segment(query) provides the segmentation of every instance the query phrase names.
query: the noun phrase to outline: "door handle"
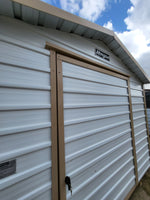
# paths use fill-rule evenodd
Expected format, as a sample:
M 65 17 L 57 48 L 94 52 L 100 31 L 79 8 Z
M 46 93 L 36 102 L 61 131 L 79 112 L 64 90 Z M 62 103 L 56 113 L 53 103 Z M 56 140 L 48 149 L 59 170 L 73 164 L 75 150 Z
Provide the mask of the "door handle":
M 68 187 L 68 189 L 71 193 L 71 197 L 72 195 L 72 189 L 71 180 L 69 176 L 66 176 L 65 178 L 65 182 Z

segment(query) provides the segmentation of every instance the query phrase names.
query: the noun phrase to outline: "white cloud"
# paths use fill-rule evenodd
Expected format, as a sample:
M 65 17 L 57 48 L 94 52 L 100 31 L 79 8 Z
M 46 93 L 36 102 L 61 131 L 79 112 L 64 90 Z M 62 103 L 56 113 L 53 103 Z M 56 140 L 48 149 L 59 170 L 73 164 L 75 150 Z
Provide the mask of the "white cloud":
M 141 30 L 139 29 L 134 29 L 136 30 L 126 31 L 122 33 L 117 33 L 118 37 L 123 41 L 128 48 L 129 50 L 136 59 L 139 59 L 143 53 L 147 52 L 148 48 L 145 36 Z
M 146 37 L 149 37 L 150 29 L 150 21 L 149 23 L 150 17 L 150 1 L 144 0 L 132 0 L 130 1 L 134 4 L 133 5 L 128 11 L 128 16 L 125 20 L 125 22 L 127 25 L 127 29 L 130 30 L 134 30 L 138 28 L 138 29 L 143 30 Z
M 60 0 L 61 5 L 62 9 L 63 9 L 72 13 L 77 14 L 81 17 L 91 21 L 93 22 L 96 21 L 103 11 L 105 10 L 106 6 L 108 0 L 99 0 L 95 1 L 91 0 Z
M 150 71 L 149 67 L 150 59 L 150 21 L 149 23 L 150 17 L 150 11 L 149 13 L 150 7 L 150 1 L 144 0 L 130 0 L 132 4 L 131 8 L 128 11 L 128 17 L 124 20 L 127 26 L 127 31 L 126 31 L 122 33 L 117 33 L 118 36 L 125 45 L 137 60 L 139 63 L 148 74 L 150 77 Z
M 113 30 L 113 25 L 111 21 L 109 21 L 102 26 L 111 30 Z
M 79 6 L 80 0 L 60 0 L 60 2 L 62 9 L 63 9 L 72 13 L 76 13 L 79 12 L 80 8 Z
M 108 1 L 104 0 L 100 0 L 102 1 L 96 0 L 98 1 L 94 0 L 95 1 L 91 0 L 82 0 L 82 7 L 79 13 L 80 16 L 89 20 L 93 22 L 96 21 L 101 14 L 105 9 L 106 7 L 106 2 Z

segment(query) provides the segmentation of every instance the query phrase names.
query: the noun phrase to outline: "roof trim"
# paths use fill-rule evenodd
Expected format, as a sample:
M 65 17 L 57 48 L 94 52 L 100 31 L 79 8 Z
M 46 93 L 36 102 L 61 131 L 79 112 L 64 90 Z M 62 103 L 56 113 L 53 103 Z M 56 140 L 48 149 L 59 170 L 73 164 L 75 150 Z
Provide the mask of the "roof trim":
M 137 77 L 141 80 L 142 83 L 150 83 L 150 79 L 143 69 L 142 68 L 131 54 L 120 40 L 114 32 L 101 26 L 84 19 L 70 13 L 58 8 L 46 3 L 39 0 L 11 0 L 12 2 L 21 4 L 28 7 L 32 8 L 45 13 L 62 19 L 75 24 L 80 25 L 88 29 L 90 29 L 101 33 L 111 38 L 112 41 L 113 39 L 120 48 L 126 53 L 127 57 L 131 62 L 131 64 L 135 66 L 137 73 L 129 66 L 128 66 L 132 72 L 136 73 Z M 121 59 L 121 56 L 118 57 Z M 123 64 L 124 62 L 122 58 Z M 103 41 L 104 43 L 106 42 L 104 41 Z
M 82 18 L 65 11 L 56 7 L 46 3 L 39 0 L 11 0 L 11 1 L 22 4 L 22 5 L 30 7 L 34 9 L 36 9 L 43 12 L 60 18 L 68 21 L 71 22 L 84 26 L 88 28 L 96 30 L 100 32 L 102 32 L 108 35 L 114 35 L 113 31 L 110 30 L 96 24 Z

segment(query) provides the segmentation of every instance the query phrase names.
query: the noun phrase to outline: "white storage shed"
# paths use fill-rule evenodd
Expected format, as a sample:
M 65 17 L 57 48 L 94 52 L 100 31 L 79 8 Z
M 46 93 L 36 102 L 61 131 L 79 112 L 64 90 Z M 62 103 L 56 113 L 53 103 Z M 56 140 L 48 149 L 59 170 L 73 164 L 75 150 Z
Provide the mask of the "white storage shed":
M 0 200 L 51 200 L 119 200 L 128 199 L 147 170 L 150 166 L 149 141 L 143 87 L 143 83 L 150 83 L 146 74 L 113 32 L 83 19 L 37 0 L 0 0 Z

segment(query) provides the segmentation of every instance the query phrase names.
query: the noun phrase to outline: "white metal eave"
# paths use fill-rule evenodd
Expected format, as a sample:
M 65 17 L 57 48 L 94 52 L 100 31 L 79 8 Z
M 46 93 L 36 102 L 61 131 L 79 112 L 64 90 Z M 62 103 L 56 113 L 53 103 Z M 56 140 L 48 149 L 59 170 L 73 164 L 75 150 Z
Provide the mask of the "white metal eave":
M 143 83 L 149 83 L 150 81 L 148 76 L 122 43 L 115 34 L 114 32 L 98 25 L 93 23 L 74 15 L 67 12 L 45 3 L 38 0 L 0 0 L 0 15 L 3 15 L 11 17 L 20 19 L 28 23 L 42 26 L 70 33 L 72 33 L 88 38 L 96 40 L 100 40 L 104 42 L 112 51 L 116 55 L 121 59 L 123 63 L 131 69 Z

